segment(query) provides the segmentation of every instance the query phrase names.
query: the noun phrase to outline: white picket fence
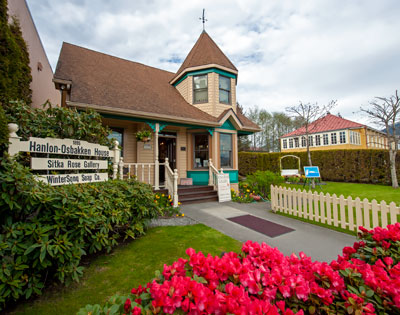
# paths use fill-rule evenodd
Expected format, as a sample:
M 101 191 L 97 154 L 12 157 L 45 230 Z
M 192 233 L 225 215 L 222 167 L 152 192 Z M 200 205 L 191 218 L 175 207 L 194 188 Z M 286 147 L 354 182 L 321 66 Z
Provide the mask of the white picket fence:
M 387 204 L 384 200 L 379 203 L 374 199 L 370 203 L 368 199 L 361 200 L 358 197 L 353 200 L 350 196 L 346 198 L 341 194 L 338 198 L 335 193 L 333 195 L 308 191 L 304 190 L 279 187 L 271 185 L 271 207 L 274 212 L 278 211 L 306 219 L 338 227 L 352 231 L 357 231 L 360 225 L 368 229 L 374 228 L 378 226 L 385 227 L 389 224 L 393 224 L 398 222 L 397 217 L 400 213 L 400 208 L 393 202 Z

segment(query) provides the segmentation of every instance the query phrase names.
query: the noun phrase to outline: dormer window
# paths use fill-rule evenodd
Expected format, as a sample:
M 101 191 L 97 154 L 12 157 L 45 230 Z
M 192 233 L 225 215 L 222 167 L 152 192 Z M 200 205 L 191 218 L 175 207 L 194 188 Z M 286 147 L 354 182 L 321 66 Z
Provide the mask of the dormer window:
M 207 103 L 208 101 L 208 76 L 206 75 L 200 75 L 198 76 L 193 76 L 193 102 L 194 104 L 199 103 Z
M 220 75 L 219 76 L 219 101 L 220 103 L 231 104 L 231 82 L 230 78 Z

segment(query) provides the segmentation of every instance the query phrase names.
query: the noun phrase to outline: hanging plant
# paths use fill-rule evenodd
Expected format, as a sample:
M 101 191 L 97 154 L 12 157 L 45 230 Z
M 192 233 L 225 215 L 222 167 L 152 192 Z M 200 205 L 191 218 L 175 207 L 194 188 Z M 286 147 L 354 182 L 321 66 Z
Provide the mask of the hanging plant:
M 152 134 L 150 130 L 141 130 L 136 133 L 136 137 L 137 141 L 146 142 L 150 141 L 151 137 Z

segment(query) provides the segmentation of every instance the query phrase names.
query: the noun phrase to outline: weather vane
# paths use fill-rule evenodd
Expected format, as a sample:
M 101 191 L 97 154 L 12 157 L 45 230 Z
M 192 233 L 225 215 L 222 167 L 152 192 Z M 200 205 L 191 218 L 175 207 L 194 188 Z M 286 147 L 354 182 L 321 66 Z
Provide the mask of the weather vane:
M 205 22 L 209 20 L 205 19 L 205 10 L 203 7 L 203 12 L 202 17 L 198 18 L 201 20 L 202 20 L 203 26 L 203 31 L 205 31 Z

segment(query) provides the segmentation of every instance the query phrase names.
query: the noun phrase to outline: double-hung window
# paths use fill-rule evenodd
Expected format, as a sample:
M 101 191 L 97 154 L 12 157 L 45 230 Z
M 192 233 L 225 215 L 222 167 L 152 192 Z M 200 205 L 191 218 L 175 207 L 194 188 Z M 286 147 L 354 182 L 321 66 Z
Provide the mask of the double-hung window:
M 301 138 L 301 143 L 302 147 L 306 147 L 306 138 L 307 137 L 303 136 Z
M 193 76 L 193 103 L 207 103 L 208 101 L 208 77 L 206 73 L 205 75 Z
M 321 144 L 321 135 L 316 135 L 315 138 L 316 146 L 320 146 Z
M 233 166 L 233 149 L 232 138 L 232 134 L 222 133 L 220 133 L 220 161 L 221 167 L 225 167 L 232 168 Z
M 287 149 L 287 139 L 284 139 L 283 142 L 283 148 L 286 149 Z
M 294 138 L 295 147 L 298 148 L 299 146 L 299 138 Z
M 323 145 L 328 145 L 329 143 L 329 139 L 328 134 L 323 134 Z
M 208 167 L 209 154 L 208 135 L 209 134 L 194 134 L 194 168 L 201 168 Z
M 340 142 L 341 144 L 346 143 L 346 135 L 345 131 L 342 131 L 340 132 L 339 133 Z
M 220 103 L 231 104 L 231 82 L 230 78 L 223 76 L 219 75 L 219 101 Z
M 310 146 L 314 146 L 313 141 L 313 136 L 312 135 L 308 137 L 309 145 Z
M 331 144 L 337 144 L 337 136 L 336 132 L 332 133 L 331 134 Z
M 293 148 L 293 138 L 290 138 L 289 141 L 289 148 Z

